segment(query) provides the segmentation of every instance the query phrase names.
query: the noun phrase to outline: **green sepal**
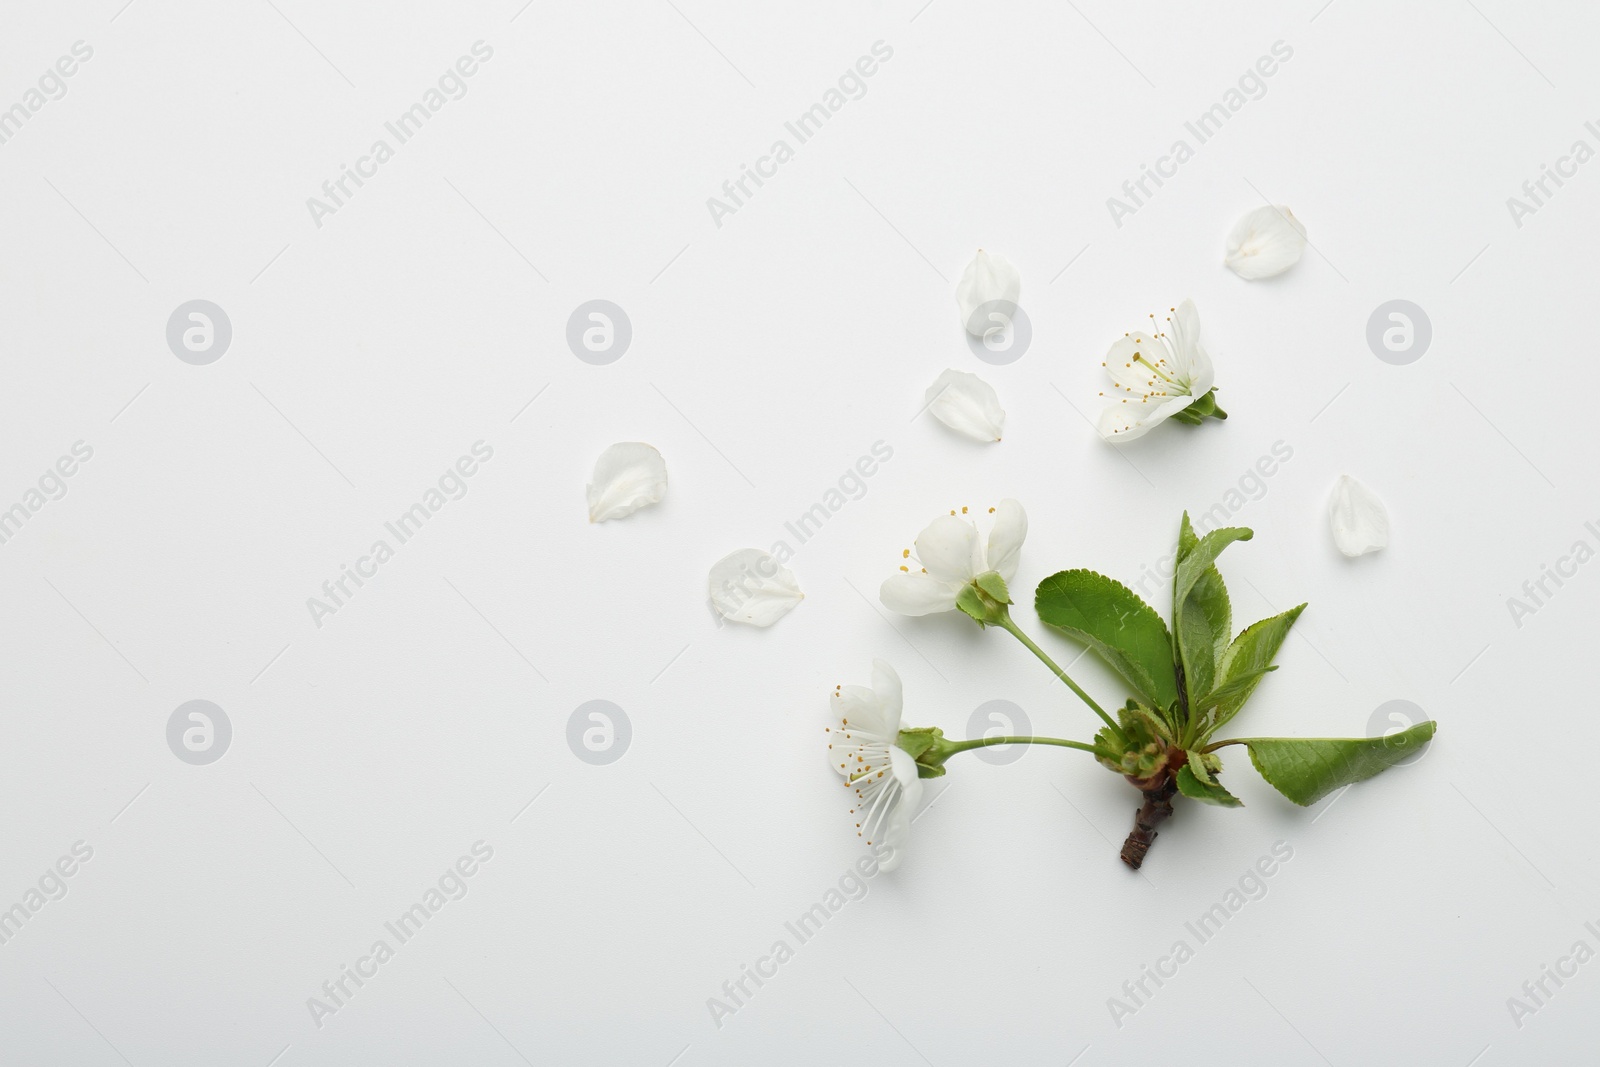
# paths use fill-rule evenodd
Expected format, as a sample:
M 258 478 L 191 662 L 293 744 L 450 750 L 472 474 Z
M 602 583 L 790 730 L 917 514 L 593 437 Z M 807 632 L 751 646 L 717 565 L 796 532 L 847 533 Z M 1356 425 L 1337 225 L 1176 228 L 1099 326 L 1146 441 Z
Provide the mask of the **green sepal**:
M 976 621 L 981 625 L 985 624 L 988 618 L 988 610 L 984 603 L 982 595 L 976 586 L 969 584 L 962 587 L 956 598 L 956 606 Z
M 1002 576 L 996 571 L 991 570 L 977 576 L 974 581 L 979 588 L 996 602 L 1007 605 L 1012 603 L 1006 582 Z
M 937 727 L 927 727 L 923 728 L 907 728 L 900 731 L 896 738 L 895 744 L 914 759 L 920 759 L 923 755 L 942 741 L 944 735 L 942 729 Z

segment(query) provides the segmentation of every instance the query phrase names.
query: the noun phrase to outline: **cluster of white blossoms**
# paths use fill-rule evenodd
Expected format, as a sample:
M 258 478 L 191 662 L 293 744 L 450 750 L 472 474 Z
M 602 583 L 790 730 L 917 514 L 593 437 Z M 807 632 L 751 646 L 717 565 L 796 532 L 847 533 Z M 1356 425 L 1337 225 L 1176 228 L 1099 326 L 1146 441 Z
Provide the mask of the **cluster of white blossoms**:
M 925 750 L 927 731 L 913 730 L 914 742 L 902 737 L 902 684 L 891 665 L 875 659 L 871 686 L 839 686 L 830 697 L 836 722 L 827 728 L 830 763 L 853 793 L 851 812 L 859 836 L 893 848 L 894 864 L 902 857 L 925 772 L 941 773 L 939 761 L 911 754 Z M 1027 516 L 1018 501 L 1008 499 L 989 509 L 986 537 L 966 506 L 934 519 L 902 553 L 898 571 L 881 583 L 880 598 L 885 607 L 909 617 L 961 610 L 991 626 L 998 616 L 981 612 L 1007 603 L 1027 531 Z M 1138 439 L 1169 419 L 1194 424 L 1228 417 L 1215 401 L 1215 367 L 1201 340 L 1200 317 L 1193 301 L 1187 299 L 1114 342 L 1102 363 L 1110 380 L 1097 428 L 1103 439 L 1119 444 Z M 1240 277 L 1252 281 L 1278 276 L 1299 261 L 1307 244 L 1305 228 L 1287 207 L 1264 206 L 1242 217 L 1227 238 L 1224 263 Z M 942 372 L 925 393 L 925 409 L 953 431 L 983 444 L 1000 442 L 1006 417 L 995 389 L 976 374 L 952 369 Z M 979 250 L 960 278 L 955 294 L 962 327 L 974 336 L 985 337 L 994 306 L 1015 306 L 1021 291 L 1020 271 L 1005 257 Z M 1349 557 L 1376 551 L 1388 542 L 1388 518 L 1380 500 L 1347 475 L 1339 480 L 1329 506 L 1329 522 L 1337 548 Z

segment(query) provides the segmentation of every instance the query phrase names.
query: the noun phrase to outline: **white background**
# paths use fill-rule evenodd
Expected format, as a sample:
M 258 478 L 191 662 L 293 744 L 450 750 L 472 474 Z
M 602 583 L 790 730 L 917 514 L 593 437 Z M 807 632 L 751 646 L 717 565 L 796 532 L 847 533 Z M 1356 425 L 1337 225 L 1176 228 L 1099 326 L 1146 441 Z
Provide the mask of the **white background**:
M 1584 168 L 1518 228 L 1505 202 L 1600 118 L 1594 13 L 1576 5 L 1473 0 L 1129 5 L 828 0 L 783 6 L 658 0 L 606 5 L 103 1 L 7 5 L 0 17 L 0 107 L 11 105 L 78 39 L 95 54 L 0 152 L 1 508 L 81 439 L 94 456 L 0 551 L 0 907 L 10 907 L 80 839 L 94 855 L 0 952 L 0 1059 L 9 1064 L 677 1063 L 1192 1064 L 1574 1063 L 1591 1054 L 1600 963 L 1590 962 L 1519 1028 L 1506 1003 L 1598 921 L 1592 667 L 1600 566 L 1591 562 L 1518 627 L 1506 603 L 1600 521 L 1590 396 L 1600 163 Z M 1004 768 L 961 757 L 931 789 L 905 864 L 845 907 L 720 1029 L 706 1007 L 863 853 L 821 751 L 827 692 L 886 657 L 904 676 L 908 721 L 960 734 L 983 701 L 1014 700 L 1039 732 L 1088 738 L 1094 722 L 1015 642 L 956 617 L 888 618 L 875 591 L 921 526 L 947 508 L 1019 498 L 1032 520 L 1017 589 L 1063 567 L 1090 566 L 1131 582 L 1171 548 L 1180 512 L 1215 505 L 1277 441 L 1294 453 L 1233 518 L 1258 534 L 1223 557 L 1238 623 L 1311 602 L 1238 727 L 1243 734 L 1364 735 L 1384 701 L 1409 699 L 1441 723 L 1426 757 L 1307 811 L 1293 807 L 1233 755 L 1226 777 L 1244 811 L 1180 806 L 1139 877 L 1116 860 L 1138 796 L 1081 754 L 1041 749 Z M 1119 454 L 1089 426 L 1110 340 L 1187 295 L 1196 299 L 1229 422 L 1165 427 Z M 768 547 L 880 439 L 894 456 L 791 562 L 808 599 L 770 631 L 716 626 L 704 600 L 708 566 L 735 547 Z M 1019 264 L 1035 339 L 1018 363 L 990 368 L 972 357 L 958 328 L 951 286 L 980 244 Z M 480 439 L 494 459 L 335 615 L 315 626 L 306 603 Z M 480 839 L 494 859 L 320 1029 L 306 1003 Z M 344 207 L 317 226 L 305 204 L 480 39 L 494 56 Z M 705 204 L 881 39 L 894 56 L 743 208 L 716 227 Z M 1293 58 L 1120 229 L 1105 205 L 1280 40 Z M 1280 840 L 1294 858 L 1120 1028 L 1107 1005 Z M 657 444 L 672 472 L 667 501 L 622 523 L 589 526 L 582 494 L 594 457 L 619 439 Z M 1280 280 L 1246 284 L 1220 266 L 1228 227 L 1264 199 L 1292 206 L 1316 246 Z M 918 413 L 923 390 L 946 366 L 982 372 L 1010 415 L 1002 444 L 977 446 Z M 1339 473 L 1355 474 L 1390 505 L 1393 545 L 1352 563 L 1331 547 L 1324 505 Z M 612 366 L 580 363 L 563 339 L 572 309 L 598 297 L 625 307 L 635 340 Z M 1425 308 L 1435 339 L 1418 363 L 1391 367 L 1366 347 L 1367 316 L 1396 297 Z M 197 697 L 224 707 L 235 734 L 220 762 L 190 767 L 166 746 L 167 717 Z M 166 347 L 167 316 L 196 297 L 225 308 L 235 336 L 220 361 L 192 367 Z M 617 702 L 634 731 L 623 759 L 591 767 L 567 747 L 567 717 L 591 698 Z M 1073 672 L 1107 703 L 1125 690 L 1088 657 Z

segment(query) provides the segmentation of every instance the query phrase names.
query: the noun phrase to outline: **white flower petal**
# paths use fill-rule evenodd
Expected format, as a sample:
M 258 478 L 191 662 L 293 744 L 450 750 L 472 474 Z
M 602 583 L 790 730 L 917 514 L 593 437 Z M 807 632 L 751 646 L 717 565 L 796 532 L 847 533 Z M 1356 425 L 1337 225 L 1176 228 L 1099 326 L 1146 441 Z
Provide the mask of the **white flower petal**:
M 891 765 L 900 793 L 884 817 L 879 835 L 873 843 L 883 846 L 888 853 L 880 858 L 879 868 L 883 871 L 891 871 L 899 865 L 909 843 L 913 811 L 920 803 L 924 785 L 917 774 L 915 761 L 903 750 L 895 747 L 890 750 Z
M 1020 272 L 1003 256 L 989 254 L 980 249 L 966 268 L 956 287 L 956 298 L 963 327 L 975 336 L 982 337 L 990 323 L 976 313 L 983 305 L 992 301 L 1005 301 L 1015 306 L 1020 296 Z
M 1367 487 L 1345 474 L 1337 482 L 1330 501 L 1329 512 L 1330 524 L 1335 543 L 1344 555 L 1352 558 L 1384 548 L 1389 541 L 1389 520 L 1383 503 Z
M 886 579 L 880 589 L 880 599 L 884 606 L 897 613 L 909 616 L 920 616 L 952 610 L 956 607 L 956 597 L 961 585 L 938 580 L 927 574 L 917 573 L 899 573 Z
M 792 610 L 804 597 L 791 571 L 776 562 L 771 555 L 756 549 L 742 549 L 732 553 L 714 565 L 709 573 L 709 586 L 712 605 L 718 613 L 729 620 L 759 627 L 768 627 Z
M 1020 551 L 1028 530 L 1026 514 L 1020 503 L 1012 499 L 1005 499 L 997 506 L 994 524 L 991 529 L 987 549 L 987 563 L 990 568 L 1000 573 L 1008 584 L 1014 579 L 1020 558 Z
M 927 526 L 914 541 L 917 558 L 921 565 L 933 578 L 947 583 L 964 584 L 977 574 L 975 566 L 981 566 L 983 558 L 978 552 L 978 534 L 974 524 L 952 515 L 942 515 Z
M 1200 340 L 1200 326 L 1197 310 L 1192 299 L 1185 299 L 1174 311 L 1171 321 L 1171 329 L 1180 377 L 1188 384 L 1188 391 L 1195 397 L 1202 396 L 1214 387 L 1214 367 Z
M 1099 431 L 1104 440 L 1122 443 L 1136 439 L 1192 404 L 1196 397 L 1183 395 L 1145 403 L 1133 401 L 1115 403 L 1101 411 L 1098 422 Z
M 876 658 L 873 662 L 873 691 L 880 701 L 894 733 L 898 734 L 903 703 L 903 693 L 901 680 L 891 664 Z
M 663 499 L 667 488 L 666 466 L 660 453 L 651 445 L 640 443 L 618 443 L 607 448 L 597 460 L 587 494 L 590 522 L 599 522 L 626 517 L 638 509 L 658 503 Z
M 1284 272 L 1300 260 L 1306 245 L 1306 229 L 1287 207 L 1263 206 L 1248 213 L 1238 221 L 1228 237 L 1225 264 L 1243 279 L 1252 280 L 1271 277 Z
M 995 390 L 975 374 L 950 369 L 941 374 L 925 393 L 925 400 L 931 413 L 948 427 L 964 435 L 985 443 L 1000 441 L 1006 416 Z

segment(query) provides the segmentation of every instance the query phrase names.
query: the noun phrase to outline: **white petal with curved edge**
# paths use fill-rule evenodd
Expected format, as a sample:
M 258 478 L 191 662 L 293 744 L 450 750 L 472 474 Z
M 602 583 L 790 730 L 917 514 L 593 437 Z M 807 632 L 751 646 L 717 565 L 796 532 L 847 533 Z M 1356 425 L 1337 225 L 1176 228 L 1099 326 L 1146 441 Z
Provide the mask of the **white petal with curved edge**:
M 1172 313 L 1171 334 L 1180 376 L 1188 384 L 1190 393 L 1199 398 L 1214 387 L 1214 367 L 1200 340 L 1201 330 L 1197 310 L 1192 299 L 1184 299 Z
M 951 515 L 944 515 L 934 520 L 918 536 L 915 542 L 916 554 L 923 568 L 934 578 L 947 583 L 964 584 L 975 576 L 974 561 L 981 561 L 982 557 L 977 553 L 978 533 L 972 523 Z
M 598 457 L 587 493 L 590 522 L 599 522 L 623 518 L 644 507 L 658 503 L 664 498 L 667 488 L 667 474 L 664 460 L 658 450 L 648 444 L 625 442 L 611 445 Z
M 1020 272 L 1003 256 L 991 255 L 980 249 L 966 268 L 956 287 L 956 299 L 963 326 L 969 333 L 981 337 L 990 324 L 976 314 L 979 308 L 990 301 L 1005 301 L 1015 306 L 1020 296 Z
M 890 749 L 891 768 L 901 794 L 891 802 L 892 806 L 883 819 L 880 835 L 874 843 L 887 846 L 891 850 L 888 856 L 880 859 L 880 870 L 890 871 L 899 865 L 908 846 L 914 809 L 920 804 L 924 784 L 917 775 L 915 762 L 909 754 L 896 746 Z
M 792 610 L 804 597 L 791 571 L 776 562 L 769 554 L 756 549 L 742 549 L 729 554 L 712 567 L 709 576 L 710 600 L 718 613 L 729 620 L 759 627 L 768 627 Z
M 1028 530 L 1026 514 L 1020 503 L 1012 499 L 1004 499 L 997 505 L 994 524 L 991 529 L 988 542 L 987 561 L 990 568 L 999 572 L 1009 585 L 1014 579 L 1020 558 L 1020 551 Z
M 1000 441 L 1006 416 L 995 390 L 975 374 L 950 369 L 941 374 L 925 393 L 925 400 L 931 413 L 948 427 L 975 440 L 987 443 Z
M 1345 556 L 1353 558 L 1385 548 L 1389 539 L 1389 522 L 1386 510 L 1381 500 L 1362 484 L 1347 475 L 1342 475 L 1336 484 L 1329 505 L 1330 526 L 1336 545 Z
M 1306 243 L 1306 229 L 1287 207 L 1262 206 L 1248 213 L 1237 222 L 1227 240 L 1225 264 L 1243 279 L 1253 280 L 1275 276 L 1287 270 L 1301 259 Z
M 900 614 L 911 616 L 921 616 L 955 609 L 959 585 L 938 580 L 927 574 L 915 573 L 900 573 L 887 578 L 880 588 L 880 599 L 884 606 Z
M 1114 403 L 1101 411 L 1098 423 L 1099 431 L 1104 440 L 1120 443 L 1137 439 L 1178 412 L 1183 410 L 1193 403 L 1197 397 L 1185 395 L 1165 399 L 1160 402 L 1141 403 L 1136 401 Z
M 892 744 L 900 729 L 898 708 L 891 713 L 879 693 L 864 686 L 846 684 L 830 696 L 835 716 L 845 725 L 845 730 L 855 735 L 855 740 Z M 840 772 L 848 777 L 852 771 L 847 769 Z
M 873 690 L 879 701 L 894 733 L 898 733 L 902 708 L 903 696 L 901 680 L 892 666 L 882 659 L 874 659 L 873 664 Z

